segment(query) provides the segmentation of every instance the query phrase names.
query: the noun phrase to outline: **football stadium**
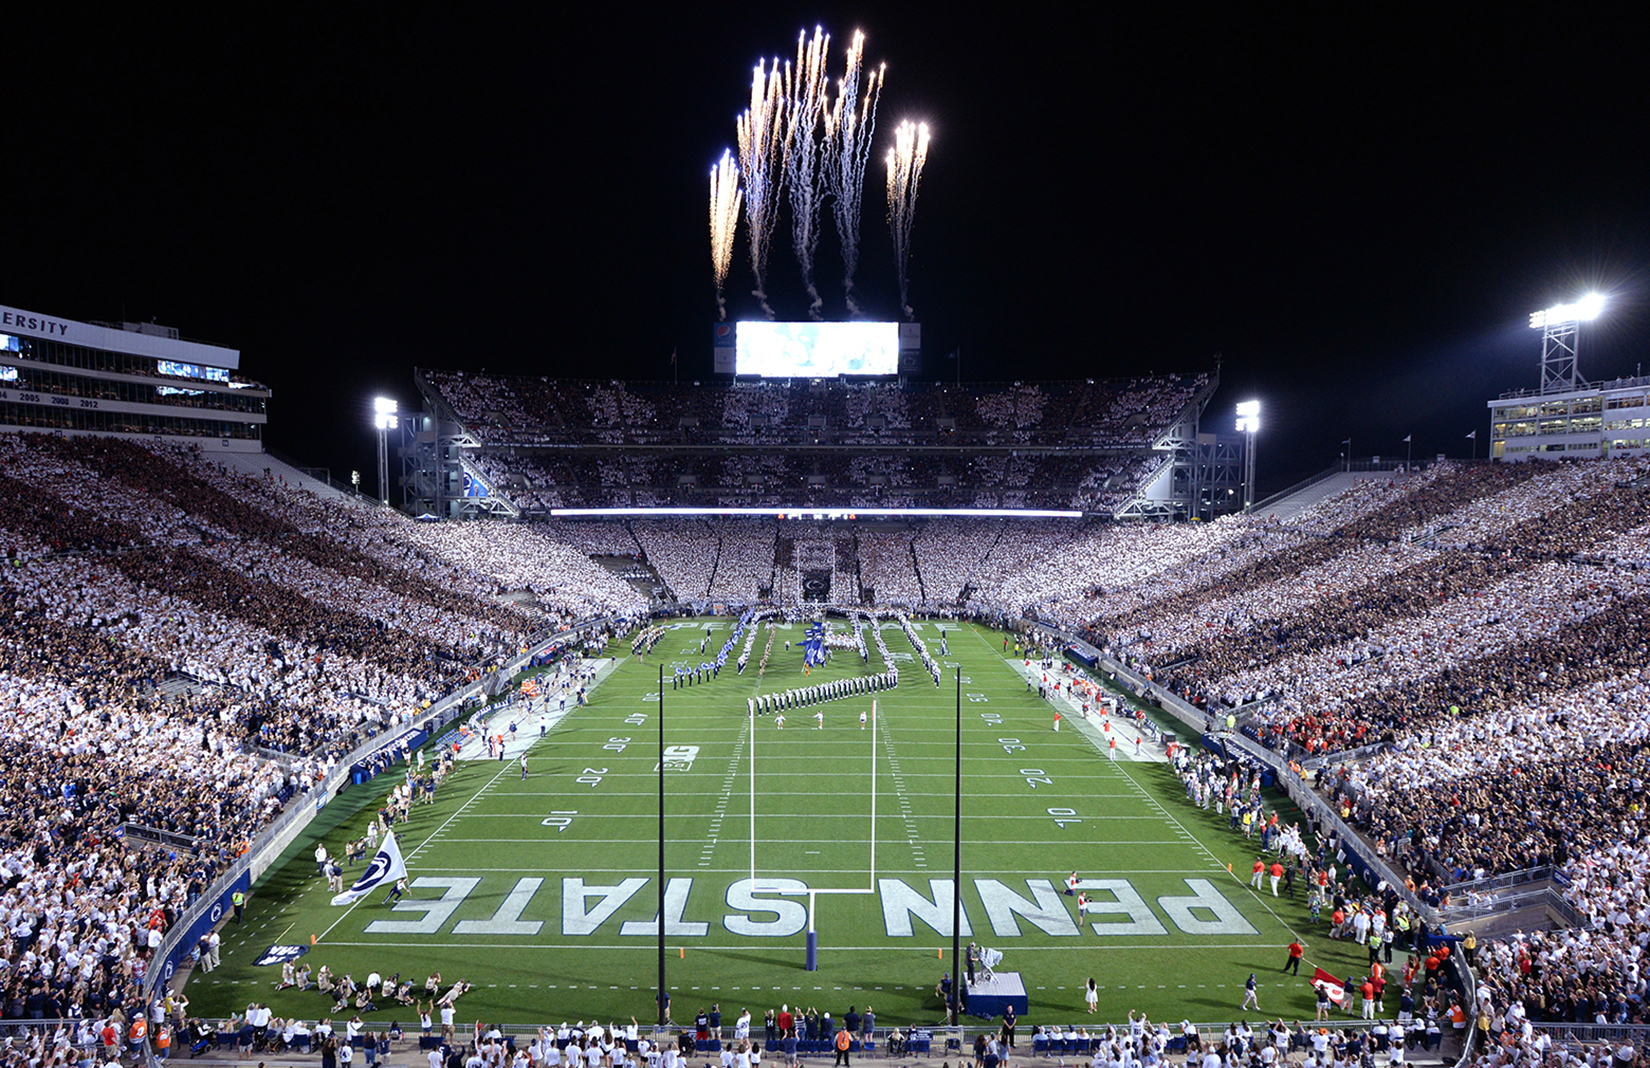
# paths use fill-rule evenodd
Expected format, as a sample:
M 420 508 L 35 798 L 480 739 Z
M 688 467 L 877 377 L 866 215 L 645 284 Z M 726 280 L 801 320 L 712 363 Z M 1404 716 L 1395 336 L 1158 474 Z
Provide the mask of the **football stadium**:
M 759 58 L 732 123 L 745 32 L 640 30 L 622 62 L 558 24 L 522 58 L 526 29 L 439 25 L 338 11 L 344 29 L 201 49 L 199 71 L 142 27 L 120 34 L 106 77 L 35 79 L 120 138 L 71 167 L 81 118 L 23 144 L 12 246 L 38 256 L 39 275 L 7 275 L 0 310 L 0 747 L 0 1068 L 248 1062 L 262 1068 L 847 1068 L 1291 1068 L 1647 1068 L 1650 921 L 1645 784 L 1650 742 L 1650 395 L 1630 263 L 1547 270 L 1565 227 L 1632 243 L 1632 224 L 1556 210 L 1515 271 L 1504 219 L 1561 200 L 1553 175 L 1513 208 L 1483 192 L 1519 169 L 1460 150 L 1436 167 L 1463 185 L 1429 221 L 1394 223 L 1421 184 L 1316 76 L 1320 37 L 1286 49 L 1289 91 L 1329 102 L 1305 118 L 1242 80 L 1204 82 L 1174 26 L 1169 72 L 1148 83 L 1057 41 L 1038 92 L 938 69 L 958 56 L 894 18 L 883 42 L 803 29 L 791 58 Z M 1415 271 L 1415 323 L 1373 342 L 1376 296 L 1316 310 L 1310 299 Z M 1089 117 L 1090 69 L 1165 95 L 1115 120 Z M 1468 134 L 1477 120 L 1417 88 L 1398 114 Z M 1630 148 L 1574 198 L 1609 216 L 1618 169 L 1642 203 Z M 1336 85 L 1373 99 L 1360 34 Z M 1048 30 L 1005 29 L 995 51 L 1041 55 Z M 1116 144 L 1099 171 L 1046 133 Z M 719 66 L 691 93 L 662 52 Z M 87 228 L 36 241 L 70 203 Z M 1543 294 L 1509 326 L 1501 290 Z M 1490 210 L 1494 240 L 1444 225 Z M 527 120 L 545 67 L 555 114 Z M 1403 347 L 1411 363 L 1363 367 L 1364 355 Z M 1158 199 L 1115 192 L 1128 171 Z M 337 53 L 369 35 L 385 55 Z
M 1202 425 L 1215 375 L 958 387 L 792 378 L 678 386 L 418 372 L 423 408 L 379 419 L 404 468 L 402 509 L 302 472 L 261 448 L 268 390 L 238 373 L 238 353 L 160 333 L 5 309 L 7 532 L 12 707 L 49 746 L 12 740 L 9 756 L 55 795 L 26 802 L 51 835 L 12 857 L 13 967 L 44 969 L 58 946 L 75 982 L 14 985 L 23 1016 L 71 996 L 88 1020 L 139 1000 L 181 1047 L 291 1051 L 349 1019 L 365 1045 L 393 1027 L 418 1054 L 586 1019 L 611 1022 L 637 1048 L 733 1049 L 743 1040 L 828 1052 L 851 1010 L 853 1050 L 940 1058 L 987 1035 L 1059 1057 L 1102 1041 L 1088 1018 L 1154 1020 L 1141 1042 L 1184 1050 L 1187 1029 L 1222 1036 L 1240 1018 L 1277 1019 L 1284 1052 L 1311 1048 L 1318 1017 L 1390 1056 L 1401 1032 L 1422 1058 L 1462 1054 L 1457 1022 L 1496 994 L 1469 965 L 1516 968 L 1531 952 L 1588 962 L 1588 930 L 1630 920 L 1633 873 L 1618 830 L 1638 812 L 1646 461 L 1625 442 L 1585 461 L 1346 462 L 1293 489 L 1202 523 L 1208 484 L 1249 488 Z M 111 928 L 30 915 L 42 896 L 91 905 Z M 1610 391 L 1607 410 L 1646 401 L 1642 381 Z M 1606 406 L 1593 387 L 1534 405 Z

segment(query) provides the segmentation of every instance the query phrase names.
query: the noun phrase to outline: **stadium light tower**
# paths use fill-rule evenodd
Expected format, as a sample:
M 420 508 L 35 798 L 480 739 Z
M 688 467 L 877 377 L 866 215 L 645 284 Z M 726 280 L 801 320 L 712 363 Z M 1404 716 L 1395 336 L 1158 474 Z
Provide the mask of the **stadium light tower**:
M 398 428 L 398 403 L 394 399 L 378 397 L 373 400 L 374 424 L 377 434 L 378 458 L 378 484 L 379 498 L 384 505 L 389 505 L 388 453 L 388 431 Z
M 1593 293 L 1572 304 L 1559 305 L 1530 314 L 1530 328 L 1543 330 L 1543 344 L 1540 393 L 1544 394 L 1574 390 L 1587 384 L 1578 374 L 1577 345 L 1580 322 L 1593 320 L 1602 312 L 1605 301 L 1604 295 Z
M 1244 510 L 1247 514 L 1254 506 L 1255 450 L 1255 434 L 1260 426 L 1260 403 L 1257 399 L 1238 403 L 1236 407 L 1237 420 L 1236 429 L 1245 434 L 1244 463 Z

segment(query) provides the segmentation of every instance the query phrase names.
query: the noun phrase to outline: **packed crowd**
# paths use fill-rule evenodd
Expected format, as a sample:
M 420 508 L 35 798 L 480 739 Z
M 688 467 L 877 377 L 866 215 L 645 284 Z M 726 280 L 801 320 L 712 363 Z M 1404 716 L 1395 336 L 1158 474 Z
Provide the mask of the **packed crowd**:
M 1148 449 L 1164 428 L 1210 389 L 1208 376 L 969 386 L 811 381 L 684 385 L 514 378 L 428 370 L 418 379 L 438 411 L 449 412 L 486 446 L 468 458 L 489 485 L 529 515 L 563 507 L 627 505 L 1051 508 L 1114 509 L 1128 500 L 1161 457 Z M 956 452 L 910 453 L 909 445 L 948 445 Z M 534 446 L 568 444 L 586 447 L 535 452 Z M 634 451 L 636 444 L 669 448 Z M 812 446 L 806 455 L 787 446 Z
M 320 782 L 344 752 L 412 715 L 527 639 L 574 617 L 640 611 L 640 600 L 581 553 L 545 533 L 432 528 L 344 500 L 319 496 L 272 474 L 250 479 L 181 446 L 37 435 L 0 435 L 0 538 L 8 565 L 0 571 L 0 756 L 9 771 L 0 781 L 0 973 L 7 1017 L 123 1023 L 145 1019 L 139 990 L 162 935 L 291 800 Z M 524 607 L 497 594 L 524 586 L 538 598 Z
M 759 596 L 761 591 L 772 589 L 775 559 L 775 525 L 760 520 L 744 519 L 729 519 L 716 525 L 719 547 L 715 570 L 708 583 L 707 599 L 738 602 Z
M 842 444 L 894 446 L 969 441 L 985 444 L 1143 446 L 1211 386 L 1209 375 L 1168 375 L 1121 379 L 1001 384 L 846 382 L 814 379 L 704 384 L 640 383 L 519 377 L 427 370 L 417 376 L 423 390 L 485 442 L 496 445 L 680 443 L 698 435 L 723 444 Z
M 926 600 L 921 578 L 917 569 L 912 533 L 904 531 L 868 531 L 858 536 L 861 587 L 874 590 L 877 603 L 921 604 Z
M 96 1021 L 118 1012 L 128 1018 L 145 1013 L 141 990 L 153 950 L 167 929 L 246 848 L 248 834 L 324 773 L 326 765 L 307 760 L 288 767 L 238 750 L 214 718 L 138 694 L 117 670 L 78 692 L 37 667 L 12 660 L 0 671 L 7 714 L 0 750 L 7 772 L 0 785 L 0 882 L 0 972 L 6 1018 Z M 189 848 L 145 845 L 158 829 Z M 120 666 L 119 656 L 82 662 L 81 670 Z
M 1094 641 L 1203 706 L 1237 712 L 1247 734 L 1294 757 L 1358 751 L 1358 758 L 1330 770 L 1323 785 L 1349 822 L 1434 905 L 1456 905 L 1429 887 L 1550 864 L 1584 923 L 1574 930 L 1527 934 L 1491 943 L 1477 954 L 1480 1002 L 1463 1007 L 1464 1027 L 1479 1030 L 1483 1065 L 1540 1064 L 1554 1049 L 1532 1022 L 1617 1023 L 1644 1020 L 1646 985 L 1640 958 L 1650 942 L 1645 770 L 1650 751 L 1650 672 L 1644 561 L 1650 540 L 1650 500 L 1636 487 L 1647 471 L 1640 460 L 1435 468 L 1358 487 L 1285 524 L 1252 518 L 1141 535 L 1135 547 L 1158 543 L 1149 560 L 1132 558 L 1126 544 L 1105 552 L 1106 535 L 1080 536 L 1063 551 L 1092 587 L 1061 592 L 1078 600 L 1075 614 L 1057 602 L 1038 606 L 1087 626 Z M 1188 781 L 1199 803 L 1231 806 L 1232 793 L 1206 781 Z
M 627 452 L 625 446 L 538 454 L 513 450 L 465 457 L 480 473 L 490 493 L 502 496 L 528 516 L 540 516 L 555 508 L 680 506 L 1050 508 L 1110 512 L 1128 500 L 1165 458 L 1146 449 L 1070 454 L 1018 453 L 998 447 L 957 446 L 954 451 L 915 454 L 901 449 L 868 453 L 851 446 L 810 452 L 742 452 L 698 442 L 644 453 Z

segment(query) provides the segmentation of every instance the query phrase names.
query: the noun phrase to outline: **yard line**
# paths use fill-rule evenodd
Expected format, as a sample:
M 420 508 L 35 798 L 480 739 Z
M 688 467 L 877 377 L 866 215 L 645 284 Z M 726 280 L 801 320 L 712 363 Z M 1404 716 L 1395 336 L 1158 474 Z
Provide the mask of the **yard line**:
M 869 845 L 870 839 L 865 837 L 845 838 L 841 837 L 815 838 L 785 837 L 768 839 L 758 836 L 757 844 L 778 845 L 786 844 Z M 462 848 L 474 843 L 516 844 L 557 843 L 558 839 L 532 838 L 485 838 L 465 836 L 462 841 L 452 841 L 452 845 Z M 1187 843 L 1183 837 L 1167 839 L 1106 839 L 1103 845 L 1183 846 Z M 570 847 L 597 844 L 639 844 L 636 838 L 581 838 L 565 840 Z M 1065 847 L 1072 844 L 1069 839 L 1024 839 L 1016 839 L 1016 843 L 1031 846 Z M 975 839 L 964 837 L 963 846 L 1002 846 L 1004 840 L 1000 836 Z M 889 839 L 881 838 L 884 843 Z
M 764 819 L 791 819 L 804 820 L 845 819 L 864 820 L 867 813 L 848 813 L 822 814 L 816 811 L 786 812 L 771 812 L 763 810 L 759 815 Z M 878 816 L 898 815 L 908 820 L 953 820 L 953 814 L 936 812 L 924 813 L 904 809 L 897 813 L 885 807 L 879 807 Z M 543 820 L 545 812 L 521 813 L 490 813 L 472 815 L 473 819 L 520 819 Z M 600 813 L 601 820 L 657 820 L 657 811 L 650 813 Z M 1147 815 L 1104 814 L 1090 818 L 1110 821 L 1131 820 L 1145 820 L 1155 823 L 1162 823 L 1162 817 Z M 1044 814 L 1012 815 L 990 812 L 989 817 L 992 821 L 1027 820 L 1046 822 L 1051 818 Z M 748 809 L 736 808 L 730 812 L 748 819 Z M 667 811 L 667 818 L 699 818 L 685 814 L 680 817 L 673 817 Z M 1046 795 L 1052 797 L 1068 796 L 1057 792 Z M 985 815 L 978 813 L 970 814 L 965 810 L 965 817 Z M 1093 795 L 1082 794 L 1082 799 L 1088 801 Z
M 648 934 L 631 943 L 598 945 L 583 941 L 560 943 L 528 942 L 437 942 L 429 941 L 407 942 L 331 942 L 332 947 L 370 947 L 378 949 L 506 949 L 514 951 L 633 950 L 656 953 L 656 943 L 642 940 L 655 937 Z M 1093 952 L 1097 950 L 1147 950 L 1162 954 L 1171 952 L 1171 947 L 1161 942 L 1150 944 L 1115 944 L 1098 938 L 1092 939 L 1076 936 L 1072 940 L 1075 944 L 1027 946 L 1023 952 L 1039 954 L 1064 951 Z M 1226 953 L 1236 949 L 1257 950 L 1274 950 L 1278 945 L 1270 943 L 1213 943 L 1195 944 L 1175 943 L 1171 953 L 1206 951 Z M 706 944 L 694 943 L 697 954 L 739 953 L 749 948 L 738 943 Z M 890 946 L 832 946 L 827 947 L 829 952 L 889 953 Z M 936 934 L 930 943 L 913 937 L 911 946 L 895 948 L 928 951 L 940 942 Z
M 615 798 L 641 797 L 656 799 L 657 791 L 604 791 L 600 793 L 592 793 L 591 797 L 600 800 Z M 700 797 L 714 799 L 723 797 L 721 789 L 705 791 L 670 790 L 671 796 L 678 799 Z M 1104 793 L 1085 791 L 1082 795 L 1085 800 L 1134 800 L 1138 795 L 1131 793 Z M 764 797 L 795 797 L 818 798 L 818 790 L 785 791 L 763 790 Z M 511 791 L 508 797 L 550 797 L 565 798 L 570 795 L 565 791 Z M 950 774 L 936 774 L 927 775 L 915 774 L 900 776 L 906 778 L 952 778 Z M 793 773 L 786 771 L 783 777 L 787 779 L 806 777 L 808 773 Z M 970 779 L 992 777 L 988 775 L 968 773 Z M 840 778 L 840 775 L 821 775 L 828 778 Z M 1038 758 L 1043 764 L 1055 763 Z M 1017 775 L 1008 775 L 1009 779 L 1019 779 Z M 649 818 L 657 817 L 655 811 Z M 610 772 L 609 778 L 617 776 Z M 678 781 L 667 778 L 667 782 Z
M 886 750 L 895 789 L 896 801 L 905 825 L 907 841 L 912 850 L 915 863 L 921 868 L 927 869 L 922 848 L 918 843 L 919 839 L 918 830 L 911 813 L 904 779 L 893 743 L 887 717 L 879 715 L 875 729 L 882 737 L 882 743 Z
M 1217 863 L 1219 862 L 1214 853 L 1194 835 L 1154 797 L 1137 783 L 1131 776 L 1124 772 L 1125 777 L 1135 784 L 1149 804 L 1163 813 L 1163 815 L 1204 853 Z M 1275 920 L 1281 926 L 1297 939 L 1302 937 L 1288 922 L 1282 919 L 1253 887 L 1249 885 L 1233 870 L 1229 870 L 1232 879 L 1250 893 Z
M 415 856 L 449 825 L 459 818 L 469 806 L 473 804 L 497 782 L 499 778 L 512 768 L 514 762 L 502 762 L 503 766 L 488 782 L 478 789 L 474 795 L 460 807 L 416 848 L 404 855 L 404 860 Z M 353 912 L 354 908 L 368 898 L 364 896 L 349 905 L 344 913 L 321 933 L 318 940 L 324 940 L 326 936 Z
M 1098 868 L 1090 866 L 1083 869 L 1086 875 L 1133 875 L 1142 874 L 1205 875 L 1217 869 L 1211 867 L 1151 869 L 1132 866 L 1125 868 Z M 527 867 L 479 867 L 475 865 L 452 867 L 421 865 L 419 871 L 425 873 L 454 872 L 484 874 L 542 874 L 545 870 L 543 865 Z M 1018 877 L 1052 877 L 1050 872 L 1006 872 L 1000 868 L 965 869 L 962 874 L 966 877 L 1014 878 Z M 653 874 L 637 867 L 605 868 L 579 866 L 579 875 L 615 874 L 622 875 Z M 695 869 L 695 873 L 708 875 L 747 874 L 748 868 L 740 866 L 731 868 L 718 867 Z M 926 869 L 891 869 L 879 867 L 878 876 L 931 875 Z M 830 869 L 825 874 L 869 874 L 867 869 Z

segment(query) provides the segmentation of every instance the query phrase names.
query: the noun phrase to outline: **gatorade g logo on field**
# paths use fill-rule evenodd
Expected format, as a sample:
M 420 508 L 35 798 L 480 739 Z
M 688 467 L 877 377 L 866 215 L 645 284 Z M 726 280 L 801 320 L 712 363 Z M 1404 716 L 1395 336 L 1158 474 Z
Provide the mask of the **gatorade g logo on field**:
M 663 771 L 689 771 L 701 747 L 697 746 L 667 746 L 664 751 Z M 660 770 L 656 764 L 655 771 Z

